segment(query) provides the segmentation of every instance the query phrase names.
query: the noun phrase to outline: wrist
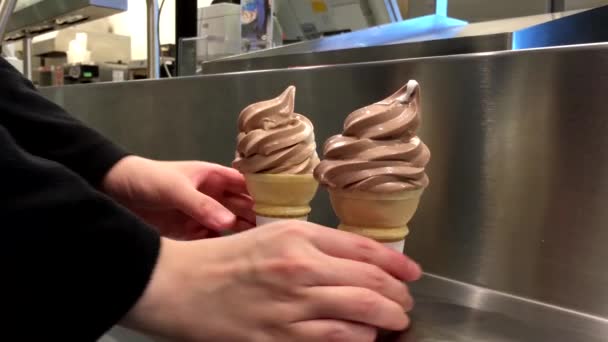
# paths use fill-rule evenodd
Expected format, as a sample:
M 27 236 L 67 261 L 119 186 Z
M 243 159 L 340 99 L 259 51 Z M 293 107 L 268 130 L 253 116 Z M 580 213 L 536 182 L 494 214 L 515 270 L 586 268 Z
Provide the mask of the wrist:
M 128 179 L 136 168 L 135 164 L 140 164 L 143 158 L 133 155 L 128 155 L 121 159 L 111 167 L 104 177 L 101 184 L 101 191 L 117 200 L 121 191 L 128 185 Z
M 168 331 L 174 331 L 176 327 L 171 326 L 171 320 L 168 320 L 166 313 L 173 311 L 171 301 L 177 294 L 175 290 L 176 286 L 179 282 L 180 266 L 174 261 L 181 259 L 175 254 L 180 252 L 180 242 L 161 237 L 161 243 L 158 260 L 150 279 L 143 293 L 135 304 L 119 324 L 122 326 L 145 333 L 155 334 L 164 334 Z

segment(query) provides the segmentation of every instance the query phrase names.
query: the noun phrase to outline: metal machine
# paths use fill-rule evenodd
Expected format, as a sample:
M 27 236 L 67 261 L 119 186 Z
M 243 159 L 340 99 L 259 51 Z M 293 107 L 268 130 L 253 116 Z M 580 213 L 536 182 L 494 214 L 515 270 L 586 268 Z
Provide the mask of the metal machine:
M 40 73 L 47 73 L 52 69 L 58 70 L 58 68 L 68 64 L 68 52 L 70 42 L 74 40 L 77 35 L 84 32 L 88 37 L 89 43 L 87 47 L 90 51 L 90 56 L 91 62 L 84 64 L 91 64 L 98 69 L 107 69 L 113 66 L 122 64 L 127 65 L 131 60 L 131 41 L 130 37 L 104 32 L 99 32 L 74 28 L 68 28 L 61 30 L 52 32 L 38 37 L 31 45 L 31 54 L 32 58 L 31 63 L 32 71 L 31 80 L 35 83 L 42 86 L 57 85 L 56 79 Z M 100 81 L 112 81 L 111 73 L 94 79 Z M 22 51 L 21 46 L 17 45 L 16 52 Z M 88 82 L 91 79 L 83 79 Z M 53 79 L 53 83 L 47 83 Z
M 401 15 L 398 7 L 393 8 L 394 1 L 374 0 L 316 0 L 312 1 L 290 0 L 273 2 L 274 36 L 273 41 L 277 44 L 295 42 L 359 30 L 369 27 L 401 20 Z M 240 5 L 224 3 L 198 7 L 197 26 L 198 39 L 191 41 L 197 45 L 196 54 L 200 60 L 205 61 L 213 60 L 218 58 L 240 54 L 242 50 L 241 31 L 241 12 Z
M 0 0 L 0 41 L 2 41 L 5 35 L 10 15 L 14 10 L 16 6 L 16 0 Z
M 16 0 L 0 0 L 0 41 L 9 40 L 23 39 L 24 65 L 24 74 L 32 80 L 32 37 L 50 31 L 63 29 L 74 25 L 112 15 L 127 10 L 127 0 L 23 0 L 16 4 Z M 146 0 L 147 6 L 147 31 L 148 47 L 147 78 L 159 78 L 160 56 L 161 51 L 158 36 L 158 0 Z M 113 60 L 109 62 L 117 62 Z
M 286 0 L 276 2 L 276 14 L 284 34 L 284 39 L 288 41 L 298 41 L 326 36 L 339 33 L 348 32 L 401 20 L 401 13 L 395 1 L 375 0 L 318 0 L 312 1 Z
M 434 14 L 326 38 L 308 41 L 272 49 L 229 57 L 208 62 L 203 65 L 202 72 L 206 74 L 252 70 L 261 70 L 302 66 L 337 64 L 467 53 L 530 48 L 588 43 L 608 41 L 608 26 L 602 24 L 608 20 L 608 5 L 588 10 L 578 10 L 469 24 L 464 21 L 438 14 Z
M 34 36 L 46 32 L 61 29 L 77 24 L 109 16 L 127 10 L 127 0 L 35 0 L 23 1 L 17 1 L 17 6 L 8 23 L 5 38 L 11 40 Z
M 238 54 L 241 52 L 241 10 L 239 5 L 234 4 L 223 3 L 199 8 L 198 13 L 197 34 L 200 39 L 196 43 L 196 55 L 205 61 Z
M 32 79 L 32 60 L 33 54 L 32 37 L 51 31 L 63 29 L 81 23 L 94 20 L 127 10 L 127 0 L 23 0 L 19 1 L 13 0 L 0 0 L 0 44 L 6 40 L 23 40 L 23 72 L 27 78 Z

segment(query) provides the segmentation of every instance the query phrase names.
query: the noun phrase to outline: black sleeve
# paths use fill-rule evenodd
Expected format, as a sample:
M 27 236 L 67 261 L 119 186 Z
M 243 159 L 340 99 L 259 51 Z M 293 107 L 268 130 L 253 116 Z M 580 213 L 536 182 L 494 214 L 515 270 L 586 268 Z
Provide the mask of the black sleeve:
M 98 186 L 109 169 L 128 154 L 95 131 L 68 114 L 61 108 L 38 93 L 30 82 L 26 79 L 5 60 L 0 57 L 0 124 L 6 128 L 21 147 L 30 153 L 46 159 L 57 161 L 77 173 L 94 186 Z
M 91 186 L 79 176 L 58 163 L 34 156 L 19 147 L 9 132 L 0 125 L 0 191 L 1 259 L 2 281 L 1 289 L 3 318 L 3 334 L 25 341 L 94 341 L 123 317 L 142 294 L 154 269 L 160 248 L 160 239 L 157 233 Z

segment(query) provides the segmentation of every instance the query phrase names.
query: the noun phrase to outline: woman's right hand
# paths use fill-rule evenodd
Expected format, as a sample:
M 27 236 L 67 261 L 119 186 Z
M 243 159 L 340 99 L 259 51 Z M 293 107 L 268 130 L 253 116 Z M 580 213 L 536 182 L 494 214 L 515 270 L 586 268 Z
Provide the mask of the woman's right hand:
M 180 341 L 269 341 L 343 341 L 353 342 L 374 341 L 377 328 L 403 330 L 410 324 L 406 312 L 412 308 L 413 302 L 404 281 L 413 281 L 420 277 L 421 271 L 418 265 L 405 256 L 366 238 L 300 221 L 285 221 L 266 225 L 256 229 L 228 237 L 186 242 L 163 239 L 159 260 L 151 281 L 142 297 L 125 319 L 125 325 L 150 334 Z

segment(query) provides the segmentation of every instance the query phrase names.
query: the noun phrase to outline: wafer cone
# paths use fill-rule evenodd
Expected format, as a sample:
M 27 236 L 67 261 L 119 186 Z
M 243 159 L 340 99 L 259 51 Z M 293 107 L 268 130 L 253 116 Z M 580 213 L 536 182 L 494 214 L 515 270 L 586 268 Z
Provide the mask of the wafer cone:
M 338 228 L 373 239 L 402 252 L 405 238 L 409 232 L 407 225 L 415 213 L 424 189 L 403 191 L 389 194 L 329 189 L 332 206 L 341 223 Z
M 245 177 L 248 190 L 254 200 L 254 210 L 256 214 L 256 221 L 257 225 L 279 220 L 290 219 L 295 219 L 306 220 L 311 210 L 310 203 L 315 195 L 318 188 L 318 183 L 314 178 L 312 174 L 296 175 L 290 174 L 246 174 Z

